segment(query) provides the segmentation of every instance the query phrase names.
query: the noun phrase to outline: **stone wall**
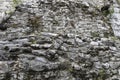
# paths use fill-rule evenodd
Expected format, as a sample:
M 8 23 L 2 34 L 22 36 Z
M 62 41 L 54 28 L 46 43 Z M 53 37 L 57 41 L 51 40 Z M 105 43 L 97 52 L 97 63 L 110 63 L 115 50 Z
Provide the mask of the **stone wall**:
M 111 16 L 110 14 L 104 15 L 100 8 L 107 4 L 111 4 L 111 2 L 106 0 L 106 2 L 103 0 L 30 0 L 26 2 L 27 0 L 22 4 L 21 3 L 15 13 L 13 9 L 14 15 L 4 24 L 8 29 L 4 31 L 0 31 L 0 80 L 120 80 L 120 55 L 119 51 L 120 46 L 120 42 L 118 38 L 114 37 L 109 19 Z

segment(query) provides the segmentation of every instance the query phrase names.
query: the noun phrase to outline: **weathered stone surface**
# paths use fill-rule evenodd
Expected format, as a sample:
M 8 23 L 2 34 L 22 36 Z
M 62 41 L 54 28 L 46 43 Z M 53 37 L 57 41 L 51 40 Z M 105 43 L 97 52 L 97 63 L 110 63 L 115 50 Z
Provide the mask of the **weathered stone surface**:
M 120 31 L 119 24 L 120 23 L 119 19 L 120 21 L 119 16 L 120 18 L 119 9 L 119 0 L 113 0 L 115 3 L 112 5 L 116 7 L 113 8 L 114 12 L 111 17 L 111 22 L 112 28 L 114 32 L 114 35 L 118 37 L 120 36 L 120 32 L 118 31 Z M 118 3 L 117 4 L 117 2 L 118 2 Z
M 58 0 L 21 0 L 21 4 L 18 4 L 17 9 L 13 15 L 11 16 L 9 20 L 4 23 L 7 28 L 7 30 L 0 32 L 0 80 L 109 80 L 120 79 L 120 69 L 119 71 L 120 63 L 120 43 L 119 38 L 114 37 L 113 33 L 110 27 L 111 25 L 116 36 L 120 36 L 117 30 L 119 30 L 119 6 L 117 0 Z M 0 0 L 0 21 L 9 17 L 8 11 L 14 12 L 15 8 L 11 4 L 10 0 Z M 107 15 L 100 9 L 107 4 L 111 4 L 110 11 L 113 5 L 114 12 Z M 114 3 L 110 2 L 113 1 Z

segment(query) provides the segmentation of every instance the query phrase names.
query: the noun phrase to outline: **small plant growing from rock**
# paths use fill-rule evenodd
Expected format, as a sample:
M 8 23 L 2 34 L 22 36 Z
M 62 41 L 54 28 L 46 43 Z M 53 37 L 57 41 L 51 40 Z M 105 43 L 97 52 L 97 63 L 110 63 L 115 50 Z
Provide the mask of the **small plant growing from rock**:
M 99 71 L 98 75 L 97 80 L 106 80 L 106 78 L 110 75 L 107 74 L 106 70 L 102 69 L 100 70 Z
M 100 35 L 99 34 L 101 33 L 97 32 L 91 32 L 91 36 L 94 37 L 99 37 Z
M 12 0 L 13 2 L 13 6 L 15 7 L 19 5 L 22 1 L 20 0 Z
M 28 18 L 28 25 L 31 29 L 31 33 L 32 32 L 38 31 L 37 32 L 41 31 L 43 27 L 42 16 L 40 16 L 32 15 L 31 17 L 31 14 Z

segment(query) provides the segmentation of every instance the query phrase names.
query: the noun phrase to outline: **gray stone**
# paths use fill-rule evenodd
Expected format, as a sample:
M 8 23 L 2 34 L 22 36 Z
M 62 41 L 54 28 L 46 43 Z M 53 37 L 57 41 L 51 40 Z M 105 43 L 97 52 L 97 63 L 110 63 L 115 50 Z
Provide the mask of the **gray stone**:
M 75 40 L 73 39 L 69 39 L 65 42 L 68 43 L 70 45 L 74 45 L 75 44 Z
M 30 47 L 31 43 L 29 42 L 25 43 L 23 43 L 22 46 L 25 47 Z
M 22 50 L 23 53 L 32 53 L 32 49 L 29 47 L 23 47 Z
M 42 32 L 41 35 L 52 37 L 57 37 L 58 35 L 59 34 L 53 33 Z
M 99 62 L 94 62 L 94 64 L 95 68 L 99 69 L 102 68 L 102 64 Z
M 21 49 L 18 47 L 13 47 L 8 51 L 11 52 L 20 52 Z
M 71 63 L 71 66 L 76 70 L 80 70 L 81 68 L 78 64 L 74 63 Z
M 47 49 L 53 46 L 51 45 L 53 44 L 43 44 L 39 46 L 41 47 L 39 48 Z
M 108 38 L 101 38 L 102 43 L 104 41 L 108 41 Z
M 46 68 L 49 70 L 53 70 L 59 68 L 60 63 L 56 63 L 58 62 L 54 63 L 50 63 L 46 65 Z
M 109 64 L 112 69 L 116 69 L 120 66 L 120 62 L 109 62 Z
M 97 46 L 100 44 L 97 42 L 91 42 L 90 45 Z
M 33 60 L 29 62 L 29 69 L 35 71 L 42 71 L 46 69 L 45 64 L 45 63 L 39 61 Z
M 82 43 L 83 42 L 80 38 L 76 38 L 76 42 Z
M 114 8 L 114 12 L 119 13 L 120 12 L 119 8 Z
M 30 60 L 34 60 L 36 57 L 34 55 L 26 54 L 21 54 L 17 56 L 20 58 L 18 59 L 22 59 L 25 60 L 23 59 Z
M 10 42 L 7 41 L 0 41 L 0 44 L 6 44 Z
M 48 44 L 52 43 L 52 41 L 46 40 L 39 40 L 35 43 L 39 44 L 43 44 L 48 43 Z
M 62 45 L 60 49 L 64 51 L 67 51 L 67 48 L 63 46 Z
M 14 43 L 22 43 L 20 44 L 28 42 L 28 39 L 16 39 L 18 40 L 13 40 Z
M 115 47 L 109 47 L 111 50 L 116 51 L 117 51 L 117 48 Z
M 96 62 L 99 61 L 98 57 L 92 57 L 91 60 L 92 62 Z
M 40 45 L 38 44 L 31 44 L 31 47 L 36 50 L 36 49 L 40 49 Z
M 114 56 L 120 58 L 120 53 L 118 52 L 117 51 L 115 55 L 114 53 Z
M 35 60 L 38 61 L 39 61 L 43 63 L 47 63 L 48 62 L 47 59 L 46 59 L 43 57 L 36 57 Z
M 108 69 L 110 67 L 109 63 L 103 63 L 102 66 L 106 69 Z
M 116 11 L 112 14 L 111 19 L 112 27 L 114 34 L 114 35 L 119 37 L 120 35 L 119 28 L 119 24 L 120 20 L 119 19 L 120 15 L 119 15 L 118 11 Z M 115 10 L 116 10 L 116 9 L 115 8 Z
M 33 54 L 37 56 L 45 56 L 46 51 L 44 50 L 32 50 L 32 54 Z
M 89 7 L 90 5 L 86 2 L 82 2 L 82 3 L 85 7 Z

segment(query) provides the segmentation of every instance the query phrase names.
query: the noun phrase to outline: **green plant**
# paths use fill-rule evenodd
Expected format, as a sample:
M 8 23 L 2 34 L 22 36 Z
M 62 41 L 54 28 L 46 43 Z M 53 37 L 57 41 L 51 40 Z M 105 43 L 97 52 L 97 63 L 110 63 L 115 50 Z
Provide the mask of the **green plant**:
M 110 39 L 114 41 L 120 41 L 120 38 L 115 36 L 111 36 Z
M 110 14 L 113 14 L 114 13 L 114 9 L 112 5 L 112 9 L 110 10 Z
M 105 17 L 114 13 L 114 10 L 112 6 L 112 9 L 103 11 L 102 13 L 103 17 L 104 15 Z
M 30 15 L 28 19 L 28 26 L 30 27 L 32 32 L 36 32 L 35 31 L 39 32 L 40 30 L 40 33 L 43 27 L 42 16 L 31 15 L 33 16 Z
M 59 22 L 58 21 L 54 19 L 52 22 L 53 24 L 53 26 L 59 26 Z
M 21 2 L 21 0 L 13 0 L 13 5 L 16 6 L 20 4 Z
M 108 76 L 105 70 L 103 69 L 99 70 L 99 71 L 98 75 L 97 80 L 106 80 L 106 79 Z
M 99 37 L 99 35 L 100 37 L 99 32 L 91 32 L 91 36 L 94 37 Z
M 118 4 L 120 4 L 120 0 L 116 0 Z

